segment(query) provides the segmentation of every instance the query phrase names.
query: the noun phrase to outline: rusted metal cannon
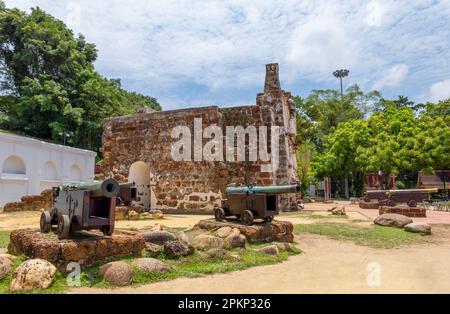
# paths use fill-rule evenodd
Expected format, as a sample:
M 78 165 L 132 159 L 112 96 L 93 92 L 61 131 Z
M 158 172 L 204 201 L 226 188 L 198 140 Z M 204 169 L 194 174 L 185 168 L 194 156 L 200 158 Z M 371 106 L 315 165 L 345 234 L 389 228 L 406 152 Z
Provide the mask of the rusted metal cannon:
M 40 223 L 41 232 L 46 233 L 51 230 L 52 225 L 57 225 L 57 234 L 60 239 L 68 238 L 73 231 L 82 230 L 99 229 L 106 235 L 112 235 L 114 231 L 114 225 L 116 198 L 120 191 L 119 183 L 113 179 L 108 179 L 101 182 L 95 182 L 91 184 L 65 185 L 58 186 L 52 189 L 54 199 L 52 209 L 41 214 Z
M 137 195 L 137 189 L 134 182 L 130 182 L 128 183 L 121 183 L 119 184 L 120 188 L 116 201 L 116 205 L 121 205 L 130 206 L 133 200 L 134 201 L 139 201 L 140 198 Z
M 411 207 L 416 207 L 418 203 L 422 203 L 424 201 L 428 194 L 437 192 L 437 189 L 398 189 L 394 190 L 379 190 L 367 191 L 362 199 L 366 202 L 370 202 L 372 200 L 376 200 L 380 203 L 391 207 L 395 206 L 399 203 L 405 203 Z
M 247 225 L 252 225 L 255 219 L 262 219 L 267 222 L 272 221 L 274 216 L 279 213 L 278 203 L 278 198 L 280 194 L 292 193 L 296 193 L 300 192 L 300 185 L 283 185 L 281 186 L 256 186 L 230 187 L 226 188 L 225 193 L 226 199 L 223 200 L 222 207 L 215 208 L 214 211 L 215 218 L 218 222 L 229 216 L 234 216 L 242 221 L 241 222 Z

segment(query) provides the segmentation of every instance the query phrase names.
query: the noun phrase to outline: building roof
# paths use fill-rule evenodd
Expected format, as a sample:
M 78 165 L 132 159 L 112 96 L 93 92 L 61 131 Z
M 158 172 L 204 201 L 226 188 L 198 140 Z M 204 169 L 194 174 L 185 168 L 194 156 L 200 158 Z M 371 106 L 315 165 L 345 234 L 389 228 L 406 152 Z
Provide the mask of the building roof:
M 93 151 L 82 149 L 72 147 L 54 143 L 47 142 L 36 138 L 9 133 L 8 133 L 0 129 L 0 140 L 5 140 L 11 142 L 16 142 L 28 145 L 44 147 L 51 148 L 57 150 L 61 150 L 70 152 L 78 154 L 89 155 L 94 157 L 98 154 Z

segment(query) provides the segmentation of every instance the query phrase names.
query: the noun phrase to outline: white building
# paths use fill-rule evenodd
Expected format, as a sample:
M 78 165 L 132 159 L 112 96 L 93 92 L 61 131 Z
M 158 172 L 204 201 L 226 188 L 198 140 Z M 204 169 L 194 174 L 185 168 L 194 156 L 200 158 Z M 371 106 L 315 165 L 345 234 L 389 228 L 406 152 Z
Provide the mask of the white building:
M 95 158 L 96 152 L 45 142 L 37 139 L 0 132 L 0 207 L 8 202 L 17 201 L 24 195 L 33 195 L 38 194 L 44 189 L 64 183 L 92 182 L 94 177 Z

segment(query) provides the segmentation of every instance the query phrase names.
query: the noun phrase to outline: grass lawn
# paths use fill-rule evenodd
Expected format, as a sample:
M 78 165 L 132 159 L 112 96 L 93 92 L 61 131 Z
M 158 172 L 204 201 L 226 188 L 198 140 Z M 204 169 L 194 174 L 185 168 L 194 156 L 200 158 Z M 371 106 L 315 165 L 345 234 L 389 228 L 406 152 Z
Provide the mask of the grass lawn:
M 10 231 L 8 231 L 0 230 L 0 248 L 6 248 L 9 243 Z
M 224 259 L 214 259 L 206 258 L 200 253 L 196 251 L 193 255 L 177 259 L 169 259 L 162 252 L 157 258 L 171 266 L 171 271 L 166 273 L 154 273 L 148 274 L 134 269 L 134 273 L 132 285 L 138 285 L 151 283 L 159 281 L 170 280 L 181 277 L 198 277 L 210 274 L 227 272 L 246 269 L 254 266 L 275 264 L 286 260 L 289 256 L 299 254 L 301 250 L 294 252 L 288 252 L 281 249 L 279 256 L 271 256 L 255 252 L 251 250 L 263 246 L 259 245 L 248 244 L 246 250 L 235 249 L 229 251 L 230 254 L 239 255 L 239 261 L 231 256 Z M 83 269 L 81 276 L 81 285 L 86 287 L 107 288 L 114 288 L 99 276 L 99 266 Z M 33 290 L 26 293 L 62 293 L 66 291 L 70 288 L 67 284 L 65 275 L 58 272 L 56 278 L 52 285 L 47 290 Z M 0 281 L 0 294 L 5 293 L 10 293 L 9 286 L 11 279 L 11 274 Z M 14 263 L 14 268 L 18 267 L 21 262 L 25 260 L 25 256 L 20 256 Z M 130 264 L 134 258 L 126 258 L 121 260 Z
M 420 234 L 407 232 L 400 228 L 386 227 L 375 225 L 368 227 L 336 223 L 315 223 L 313 224 L 298 224 L 294 226 L 294 233 L 298 234 L 306 232 L 309 233 L 323 235 L 336 240 L 348 240 L 353 241 L 357 244 L 367 246 L 374 248 L 379 248 L 388 249 L 412 244 L 433 242 L 426 236 Z

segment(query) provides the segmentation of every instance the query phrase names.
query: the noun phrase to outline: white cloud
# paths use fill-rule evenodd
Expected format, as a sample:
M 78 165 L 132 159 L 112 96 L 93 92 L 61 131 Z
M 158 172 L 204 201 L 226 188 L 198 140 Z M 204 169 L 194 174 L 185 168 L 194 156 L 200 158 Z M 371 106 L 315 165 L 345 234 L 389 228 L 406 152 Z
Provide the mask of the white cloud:
M 338 68 L 351 67 L 358 63 L 360 50 L 359 43 L 346 28 L 345 22 L 341 18 L 338 13 L 330 9 L 326 9 L 308 17 L 306 22 L 297 26 L 290 37 L 287 51 L 286 60 L 288 64 L 295 67 L 297 71 L 305 75 L 319 76 L 323 79 L 331 77 L 332 71 Z
M 436 83 L 432 85 L 429 91 L 429 100 L 432 102 L 436 102 L 440 100 L 450 99 L 450 79 L 448 79 Z
M 133 0 L 128 2 L 117 0 L 5 0 L 7 7 L 18 7 L 26 11 L 32 6 L 39 6 L 49 13 L 71 25 L 75 33 L 81 32 L 89 42 L 95 43 L 98 49 L 97 70 L 108 77 L 121 78 L 125 87 L 159 98 L 166 109 L 184 106 L 194 106 L 202 99 L 222 104 L 242 101 L 248 93 L 247 103 L 254 102 L 255 93 L 263 89 L 264 63 L 279 62 L 283 87 L 300 86 L 299 91 L 306 95 L 309 91 L 305 85 L 321 88 L 333 88 L 336 82 L 331 71 L 340 68 L 349 68 L 350 74 L 345 83 L 356 82 L 366 89 L 375 86 L 379 88 L 409 84 L 401 91 L 414 99 L 414 93 L 427 93 L 419 88 L 448 78 L 450 54 L 450 0 L 433 1 L 429 0 L 410 1 L 374 0 L 368 4 L 367 0 L 282 1 L 238 0 L 218 1 Z M 229 96 L 232 90 L 238 91 L 234 97 Z
M 366 8 L 368 12 L 366 19 L 366 21 L 367 25 L 372 26 L 376 26 L 378 27 L 382 25 L 383 16 L 384 16 L 386 10 L 382 4 L 378 1 L 371 1 L 367 6 Z
M 373 86 L 373 89 L 379 90 L 384 87 L 387 87 L 399 85 L 404 79 L 408 73 L 408 66 L 405 64 L 398 64 L 394 66 L 393 66 L 389 69 L 381 73 L 381 78 L 376 81 Z

